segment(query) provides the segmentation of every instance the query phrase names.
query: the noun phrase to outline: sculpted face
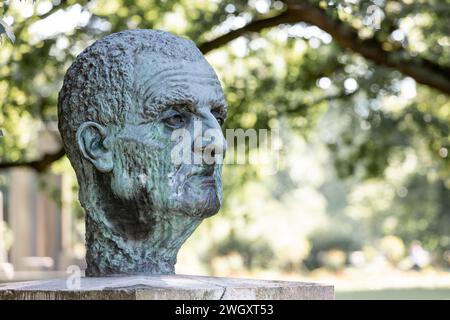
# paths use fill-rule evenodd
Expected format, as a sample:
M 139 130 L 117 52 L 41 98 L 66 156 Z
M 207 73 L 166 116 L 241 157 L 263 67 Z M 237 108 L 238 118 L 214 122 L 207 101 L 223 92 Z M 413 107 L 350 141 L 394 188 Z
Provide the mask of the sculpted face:
M 68 157 L 75 170 L 80 187 L 79 199 L 86 212 L 86 276 L 96 276 L 120 274 L 149 274 L 174 273 L 177 251 L 203 219 L 217 213 L 221 205 L 221 165 L 225 152 L 226 143 L 221 128 L 226 116 L 226 107 L 222 89 L 214 71 L 191 41 L 157 30 L 126 30 L 101 39 L 82 52 L 67 71 L 58 101 L 59 128 Z
M 221 128 L 226 116 L 226 109 L 222 88 L 213 70 L 205 60 L 193 62 L 175 61 L 168 58 L 160 58 L 156 65 L 152 54 L 142 54 L 137 57 L 134 90 L 134 112 L 129 112 L 124 123 L 118 126 L 105 127 L 95 123 L 88 122 L 82 125 L 78 131 L 80 148 L 100 173 L 110 173 L 110 182 L 106 181 L 104 187 L 111 189 L 114 198 L 110 203 L 117 207 L 117 199 L 123 207 L 137 207 L 139 213 L 109 210 L 109 220 L 118 231 L 124 231 L 131 226 L 138 230 L 137 234 L 145 236 L 157 220 L 170 220 L 172 214 L 179 213 L 198 218 L 205 218 L 218 212 L 221 205 L 221 164 L 225 151 L 226 143 Z M 99 132 L 104 132 L 102 137 L 97 137 Z M 96 139 L 104 142 L 95 144 Z
M 170 212 L 182 212 L 187 215 L 199 217 L 207 217 L 219 211 L 221 201 L 221 166 L 220 161 L 208 161 L 208 156 L 213 152 L 217 160 L 224 156 L 225 148 L 225 139 L 222 134 L 221 125 L 226 117 L 225 104 L 222 89 L 211 67 L 204 61 L 189 63 L 184 62 L 162 61 L 155 68 L 150 56 L 143 55 L 137 60 L 136 89 L 137 112 L 130 114 L 124 126 L 117 134 L 115 138 L 113 156 L 115 160 L 111 185 L 114 192 L 120 198 L 138 200 L 142 206 L 146 206 L 156 214 L 170 214 Z M 181 146 L 189 146 L 184 151 L 185 160 L 177 164 L 175 151 Z M 206 132 L 214 132 L 214 138 L 208 139 Z M 203 161 L 195 161 L 204 157 Z

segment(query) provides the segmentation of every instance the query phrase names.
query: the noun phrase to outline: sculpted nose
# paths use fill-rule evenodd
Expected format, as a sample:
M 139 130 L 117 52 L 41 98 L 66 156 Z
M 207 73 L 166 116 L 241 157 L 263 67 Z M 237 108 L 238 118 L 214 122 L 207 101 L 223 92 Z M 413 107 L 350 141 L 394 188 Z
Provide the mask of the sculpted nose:
M 202 152 L 206 151 L 210 152 L 211 156 L 220 155 L 225 155 L 226 147 L 225 140 L 222 134 L 220 132 L 220 136 L 213 135 L 209 136 L 198 136 L 193 144 L 193 152 Z
M 215 117 L 208 111 L 206 114 L 203 114 L 201 120 L 198 119 L 197 126 L 201 127 L 201 130 L 197 130 L 197 134 L 193 142 L 193 152 L 202 152 L 206 151 L 213 157 L 217 155 L 221 155 L 224 156 L 226 151 L 226 141 L 221 129 L 220 125 Z

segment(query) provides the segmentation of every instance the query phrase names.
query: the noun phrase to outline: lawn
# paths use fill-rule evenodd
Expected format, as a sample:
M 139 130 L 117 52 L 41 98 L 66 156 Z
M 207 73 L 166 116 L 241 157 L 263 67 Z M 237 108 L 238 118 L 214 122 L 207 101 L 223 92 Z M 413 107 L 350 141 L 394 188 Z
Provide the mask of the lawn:
M 354 291 L 336 291 L 335 296 L 336 300 L 405 300 L 450 300 L 450 288 L 407 288 L 403 289 L 388 289 L 376 290 Z

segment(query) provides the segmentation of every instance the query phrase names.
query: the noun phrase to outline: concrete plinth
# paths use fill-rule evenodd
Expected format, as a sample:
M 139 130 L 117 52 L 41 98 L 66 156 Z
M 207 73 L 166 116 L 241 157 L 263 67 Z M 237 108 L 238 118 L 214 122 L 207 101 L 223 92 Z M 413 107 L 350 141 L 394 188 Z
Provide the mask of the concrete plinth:
M 232 300 L 236 299 L 261 300 L 267 299 L 274 300 L 288 299 L 305 300 L 329 300 L 334 299 L 334 286 L 328 285 L 300 282 L 257 280 L 247 279 L 212 277 L 179 275 L 160 275 L 156 276 L 134 276 L 91 278 L 80 278 L 80 289 L 74 289 L 69 286 L 77 283 L 61 279 L 3 284 L 0 284 L 0 299 L 26 300 L 36 300 L 111 299 L 152 300 L 164 299 L 171 300 Z

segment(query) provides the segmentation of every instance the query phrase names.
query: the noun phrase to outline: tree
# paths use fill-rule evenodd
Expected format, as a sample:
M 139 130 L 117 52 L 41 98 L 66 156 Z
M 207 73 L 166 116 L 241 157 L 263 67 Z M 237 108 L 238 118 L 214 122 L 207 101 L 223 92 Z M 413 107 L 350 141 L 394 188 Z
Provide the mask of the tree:
M 260 3 L 260 7 L 249 6 L 245 1 L 212 3 L 202 6 L 202 1 L 194 6 L 195 10 L 188 12 L 185 2 L 165 1 L 158 4 L 133 5 L 133 1 L 115 1 L 113 5 L 104 6 L 120 8 L 120 12 L 116 17 L 108 15 L 108 9 L 102 10 L 102 2 L 92 10 L 89 2 L 68 1 L 50 8 L 47 12 L 16 23 L 17 33 L 20 39 L 17 46 L 27 46 L 28 29 L 34 22 L 56 15 L 61 8 L 67 10 L 83 4 L 86 12 L 93 11 L 88 22 L 76 29 L 70 39 L 70 43 L 85 42 L 87 37 L 96 37 L 128 27 L 150 28 L 161 23 L 161 17 L 170 15 L 172 10 L 185 16 L 188 26 L 184 33 L 197 41 L 202 52 L 206 53 L 223 46 L 241 36 L 253 37 L 248 33 L 263 33 L 269 28 L 305 23 L 316 26 L 329 33 L 335 42 L 341 46 L 336 52 L 347 49 L 363 56 L 370 62 L 397 70 L 421 83 L 425 84 L 446 94 L 450 94 L 450 69 L 443 62 L 448 61 L 448 52 L 444 51 L 448 27 L 444 21 L 450 11 L 449 6 L 433 1 L 429 5 L 425 2 L 363 1 L 250 1 L 250 4 Z M 17 65 L 16 79 L 12 78 L 11 72 L 3 72 L 3 80 L 8 82 L 10 87 L 14 87 L 18 81 L 22 82 L 20 75 L 31 73 L 36 77 L 38 71 L 27 64 L 27 59 L 39 57 L 44 62 L 43 67 L 65 67 L 73 58 L 73 53 L 67 48 L 61 52 L 59 62 L 51 61 L 46 57 L 55 46 L 57 40 L 66 36 L 62 33 L 41 40 L 38 48 L 28 48 L 21 53 L 22 59 L 11 59 L 5 65 Z M 422 33 L 433 32 L 430 38 L 444 44 L 436 47 L 429 45 L 429 50 L 422 53 L 416 52 L 408 37 L 400 27 L 402 19 L 413 18 L 424 14 L 430 19 L 435 18 L 433 25 L 415 30 Z M 48 98 L 29 90 L 38 101 L 27 101 L 24 108 L 30 110 L 33 117 L 38 117 L 45 121 L 54 114 L 55 96 Z M 54 153 L 44 155 L 39 159 L 30 161 L 24 160 L 2 161 L 0 168 L 6 168 L 14 166 L 27 166 L 42 172 L 65 154 L 62 149 Z M 212 38 L 211 31 L 233 18 L 245 17 L 250 21 L 240 28 L 230 30 L 219 36 Z M 109 22 L 112 26 L 103 32 L 99 25 Z M 62 73 L 60 69 L 55 75 L 60 82 Z M 2 103 L 14 105 L 14 101 L 6 99 Z M 440 18 L 435 15 L 439 10 Z M 24 88 L 23 84 L 15 88 Z M 438 58 L 439 52 L 443 54 Z
M 422 178 L 413 176 L 410 180 L 415 189 L 432 172 L 437 177 L 433 188 L 439 189 L 439 201 L 449 196 L 449 153 L 450 81 L 450 2 L 435 0 L 426 1 L 358 0 L 290 0 L 280 1 L 264 0 L 208 1 L 198 0 L 133 1 L 129 0 L 63 1 L 56 5 L 44 0 L 35 3 L 12 1 L 2 7 L 1 18 L 14 17 L 12 27 L 16 37 L 15 44 L 4 42 L 0 50 L 0 126 L 6 135 L 0 139 L 0 169 L 23 166 L 43 172 L 65 156 L 62 148 L 44 155 L 32 148 L 39 128 L 52 126 L 56 120 L 56 98 L 65 71 L 78 53 L 96 39 L 110 33 L 130 28 L 161 28 L 192 39 L 212 63 L 221 77 L 229 106 L 228 128 L 270 128 L 279 124 L 289 126 L 298 135 L 309 136 L 326 118 L 324 140 L 333 156 L 336 170 L 341 178 L 364 179 L 386 179 L 386 170 L 395 159 L 405 159 L 412 149 L 422 161 Z M 438 226 L 450 216 L 447 208 L 433 209 L 439 222 L 430 225 L 435 235 L 441 235 L 447 231 Z M 401 196 L 393 206 L 400 205 L 403 217 L 408 211 Z M 244 172 L 233 183 L 239 185 L 252 174 Z M 403 230 L 402 234 L 411 238 L 411 233 Z M 413 194 L 427 196 L 419 191 Z

